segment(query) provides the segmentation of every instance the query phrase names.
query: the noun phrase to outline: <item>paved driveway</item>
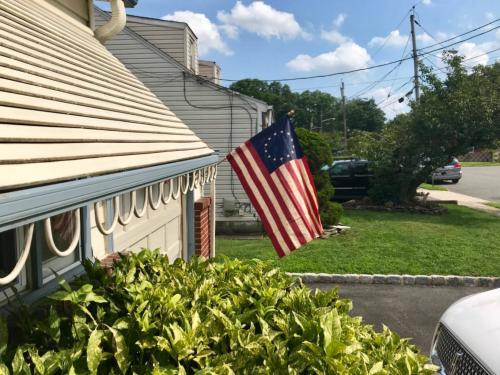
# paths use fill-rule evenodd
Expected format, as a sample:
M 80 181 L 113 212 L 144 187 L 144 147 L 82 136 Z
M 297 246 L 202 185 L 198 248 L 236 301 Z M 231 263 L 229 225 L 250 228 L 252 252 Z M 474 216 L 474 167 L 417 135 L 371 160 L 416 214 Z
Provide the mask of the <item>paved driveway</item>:
M 463 178 L 456 184 L 447 184 L 446 186 L 450 191 L 459 193 L 491 201 L 500 201 L 500 166 L 495 166 L 491 167 L 469 167 L 463 168 Z
M 376 329 L 380 330 L 383 323 L 403 337 L 411 337 L 414 344 L 421 348 L 423 354 L 429 355 L 430 345 L 436 324 L 444 311 L 453 302 L 467 295 L 487 290 L 486 288 L 470 287 L 438 287 L 383 285 L 369 285 L 356 284 L 352 285 L 338 285 L 340 297 L 348 298 L 353 301 L 353 315 L 362 316 L 365 322 L 375 325 Z M 326 290 L 336 286 L 332 284 L 310 284 L 310 287 Z

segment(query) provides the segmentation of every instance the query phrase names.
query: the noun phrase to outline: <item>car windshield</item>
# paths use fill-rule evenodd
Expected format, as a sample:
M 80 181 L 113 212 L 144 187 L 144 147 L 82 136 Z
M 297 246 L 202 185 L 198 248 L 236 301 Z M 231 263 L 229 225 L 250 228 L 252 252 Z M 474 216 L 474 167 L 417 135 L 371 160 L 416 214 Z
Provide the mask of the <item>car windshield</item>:
M 336 176 L 344 175 L 348 175 L 350 174 L 350 170 L 349 163 L 336 163 L 338 164 L 334 164 L 330 171 L 331 175 Z

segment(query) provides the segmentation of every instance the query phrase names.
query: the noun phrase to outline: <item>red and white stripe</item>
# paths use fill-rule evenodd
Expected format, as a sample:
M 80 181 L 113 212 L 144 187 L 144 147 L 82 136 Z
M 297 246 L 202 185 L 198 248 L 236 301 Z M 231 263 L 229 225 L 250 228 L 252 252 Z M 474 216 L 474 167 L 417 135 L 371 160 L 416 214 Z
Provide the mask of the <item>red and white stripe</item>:
M 312 178 L 307 162 L 303 159 L 297 159 L 286 162 L 270 174 L 249 140 L 228 155 L 228 160 L 239 178 L 249 198 L 260 217 L 264 227 L 280 257 L 284 256 L 322 234 L 323 230 L 320 219 L 315 187 Z

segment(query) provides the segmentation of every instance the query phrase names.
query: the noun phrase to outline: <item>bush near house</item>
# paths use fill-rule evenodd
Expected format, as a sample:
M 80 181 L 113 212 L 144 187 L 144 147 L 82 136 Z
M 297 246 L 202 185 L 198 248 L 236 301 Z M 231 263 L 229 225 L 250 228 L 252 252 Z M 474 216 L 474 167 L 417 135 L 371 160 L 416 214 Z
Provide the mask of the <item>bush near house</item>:
M 317 191 L 321 218 L 323 225 L 331 225 L 338 224 L 343 213 L 343 209 L 341 205 L 331 201 L 335 191 L 331 183 L 328 172 L 320 170 L 324 165 L 331 165 L 333 161 L 332 146 L 327 140 L 328 139 L 319 133 L 300 128 L 296 128 L 296 133 L 307 159 L 314 181 Z
M 1 372 L 19 374 L 79 374 L 83 373 L 100 374 L 318 374 L 432 374 L 434 370 L 409 342 L 385 328 L 379 333 L 348 313 L 352 304 L 347 300 L 339 299 L 336 291 L 314 292 L 278 270 L 258 261 L 243 262 L 235 260 L 216 263 L 197 258 L 188 263 L 178 260 L 172 265 L 157 251 L 145 251 L 125 257 L 115 265 L 111 274 L 97 264 L 86 264 L 87 276 L 79 280 L 72 289 L 67 283 L 62 283 L 63 289 L 52 295 L 49 302 L 31 312 L 24 308 L 17 311 L 7 334 L 7 325 L 2 321 L 0 339 Z

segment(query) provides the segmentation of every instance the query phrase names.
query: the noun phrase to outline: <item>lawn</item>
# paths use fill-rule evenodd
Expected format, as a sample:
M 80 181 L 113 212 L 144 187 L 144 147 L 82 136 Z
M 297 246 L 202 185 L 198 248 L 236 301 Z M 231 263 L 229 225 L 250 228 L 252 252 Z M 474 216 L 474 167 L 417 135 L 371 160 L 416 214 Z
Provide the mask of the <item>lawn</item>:
M 462 166 L 465 167 L 475 167 L 492 166 L 500 166 L 500 162 L 461 162 Z
M 500 209 L 500 202 L 487 202 L 489 203 L 484 203 L 487 205 L 491 207 Z
M 271 261 L 286 271 L 297 272 L 408 274 L 446 274 L 469 275 L 500 276 L 500 218 L 495 216 L 459 206 L 449 205 L 449 213 L 441 216 L 414 214 L 367 211 L 347 211 L 343 223 L 353 227 L 347 234 L 326 239 L 318 239 L 282 259 L 278 258 L 268 239 L 243 240 L 223 238 L 217 238 L 217 255 L 247 259 L 256 258 Z
M 430 190 L 444 191 L 448 191 L 449 190 L 445 187 L 438 185 L 434 185 L 426 183 L 422 183 L 419 187 L 423 189 Z

